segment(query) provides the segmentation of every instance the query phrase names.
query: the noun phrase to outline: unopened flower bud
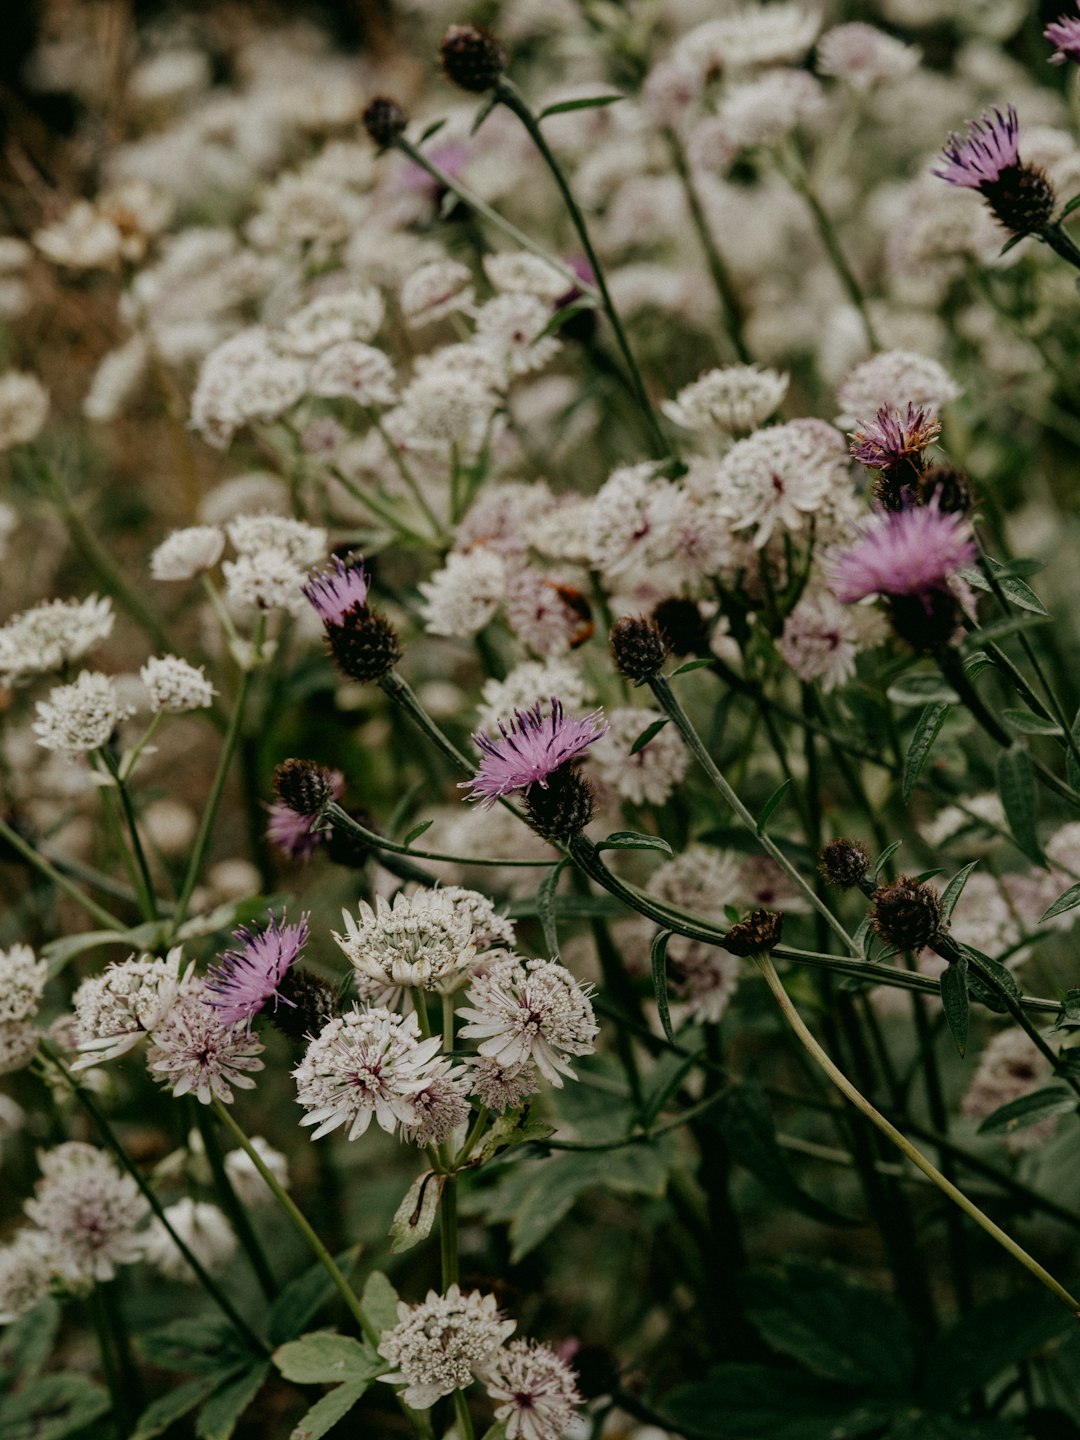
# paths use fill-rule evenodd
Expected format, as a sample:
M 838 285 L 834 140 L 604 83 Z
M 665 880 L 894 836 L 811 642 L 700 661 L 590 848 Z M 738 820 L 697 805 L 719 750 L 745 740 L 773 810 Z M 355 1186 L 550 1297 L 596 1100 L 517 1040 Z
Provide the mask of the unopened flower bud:
M 973 496 L 970 480 L 964 471 L 955 466 L 943 464 L 929 467 L 919 477 L 916 494 L 919 505 L 936 505 L 941 512 L 966 513 L 972 508 Z
M 339 998 L 337 990 L 328 982 L 307 968 L 293 966 L 284 977 L 277 988 L 277 1003 L 266 1011 L 274 1026 L 289 1038 L 298 1041 L 317 1035 L 337 1013 Z
M 922 949 L 933 940 L 944 922 L 939 895 L 932 887 L 909 876 L 900 876 L 895 882 L 878 888 L 874 893 L 870 917 L 871 928 L 886 943 L 898 950 L 916 952 Z
M 577 764 L 570 762 L 557 768 L 547 778 L 546 785 L 532 783 L 525 794 L 525 811 L 528 822 L 537 833 L 550 842 L 563 842 L 581 831 L 592 820 L 595 809 L 595 792 L 592 783 L 582 775 Z
M 616 665 L 622 675 L 636 682 L 641 682 L 657 674 L 665 661 L 669 648 L 666 637 L 655 619 L 639 615 L 625 617 L 617 622 L 610 632 L 610 642 Z
M 843 838 L 835 838 L 822 849 L 819 859 L 819 870 L 826 882 L 842 889 L 847 889 L 861 885 L 869 870 L 870 858 L 868 851 L 861 843 Z
M 320 813 L 334 796 L 335 788 L 332 772 L 327 768 L 311 760 L 289 759 L 277 766 L 274 773 L 273 784 L 274 791 L 280 801 L 290 810 L 299 815 L 315 815 Z
M 747 956 L 770 952 L 781 942 L 783 914 L 762 909 L 752 911 L 747 919 L 732 926 L 721 943 L 724 949 L 735 956 Z
M 1026 235 L 1039 232 L 1049 224 L 1057 203 L 1056 191 L 1045 170 L 1033 164 L 1020 163 L 1003 168 L 996 179 L 985 181 L 979 188 L 994 216 L 1003 227 L 1015 235 Z
M 345 616 L 342 624 L 327 623 L 326 628 L 327 642 L 333 658 L 344 674 L 358 681 L 380 680 L 400 659 L 403 651 L 395 631 L 384 615 L 365 606 L 361 606 Z
M 369 103 L 363 112 L 362 121 L 367 133 L 374 143 L 382 149 L 389 148 L 405 130 L 408 120 L 406 113 L 396 101 L 384 96 L 378 96 Z
M 446 31 L 440 46 L 440 59 L 444 73 L 451 82 L 470 92 L 481 93 L 493 88 L 500 79 L 508 61 L 507 53 L 498 38 L 489 31 L 473 25 L 453 25 Z

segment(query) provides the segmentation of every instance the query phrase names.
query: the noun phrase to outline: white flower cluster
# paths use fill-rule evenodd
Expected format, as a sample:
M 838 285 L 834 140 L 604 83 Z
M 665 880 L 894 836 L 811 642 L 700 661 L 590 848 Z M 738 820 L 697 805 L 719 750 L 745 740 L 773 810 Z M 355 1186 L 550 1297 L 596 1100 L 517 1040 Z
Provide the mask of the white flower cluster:
M 193 665 L 174 655 L 151 657 L 141 668 L 140 677 L 148 692 L 152 710 L 156 712 L 180 713 L 208 707 L 212 704 L 215 692 L 202 667 Z
M 112 1280 L 118 1266 L 133 1263 L 143 1256 L 143 1238 L 139 1228 L 151 1209 L 132 1177 L 121 1173 L 110 1156 L 88 1144 L 68 1141 L 38 1155 L 41 1172 L 33 1197 L 25 1203 L 25 1214 L 50 1243 L 40 1250 L 54 1276 L 68 1288 L 83 1289 L 91 1282 Z
M 122 703 L 113 681 L 106 675 L 96 672 L 83 671 L 73 684 L 54 688 L 46 701 L 37 702 L 38 717 L 33 725 L 38 744 L 47 749 L 74 755 L 89 752 L 107 744 L 118 724 L 132 713 L 131 707 Z
M 60 669 L 81 658 L 110 635 L 115 620 L 110 599 L 92 595 L 83 601 L 48 600 L 15 616 L 0 628 L 0 675 L 6 683 Z
M 448 994 L 460 986 L 475 960 L 479 949 L 488 949 L 505 930 L 490 901 L 474 892 L 455 888 L 396 894 L 392 905 L 379 895 L 373 907 L 362 901 L 356 918 L 344 911 L 345 935 L 333 935 L 354 967 L 360 997 L 378 1004 L 389 1004 L 407 987 Z
M 47 962 L 38 959 L 30 946 L 18 944 L 0 952 L 0 1075 L 25 1067 L 36 1052 L 40 1036 L 32 1023 L 39 1010 L 48 974 Z
M 192 964 L 184 965 L 181 947 L 173 947 L 164 958 L 143 954 L 110 964 L 99 974 L 83 979 L 72 998 L 76 1044 L 83 1055 L 72 1067 L 76 1070 L 85 1069 L 126 1053 L 159 1025 L 181 996 L 196 984 Z

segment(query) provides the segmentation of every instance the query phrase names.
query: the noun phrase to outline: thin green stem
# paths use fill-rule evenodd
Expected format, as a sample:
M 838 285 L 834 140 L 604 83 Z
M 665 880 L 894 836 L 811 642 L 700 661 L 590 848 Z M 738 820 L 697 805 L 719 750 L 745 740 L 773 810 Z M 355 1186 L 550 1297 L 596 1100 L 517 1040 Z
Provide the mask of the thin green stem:
M 457 1283 L 459 1275 L 457 1204 L 457 1175 L 447 1173 L 440 1196 L 440 1251 L 442 1271 L 442 1287 L 444 1295 L 450 1285 Z
M 92 917 L 110 930 L 120 932 L 126 928 L 120 921 L 83 892 L 69 880 L 46 858 L 0 816 L 0 841 L 13 849 L 33 868 L 50 881 L 52 885 L 79 905 Z
M 426 535 L 404 523 L 392 505 L 381 499 L 375 498 L 371 491 L 362 489 L 335 465 L 329 465 L 328 470 L 353 498 L 363 504 L 401 539 L 412 541 L 426 549 L 437 548 L 441 542 L 439 538 Z
M 111 1416 L 116 1428 L 118 1440 L 130 1433 L 134 1420 L 134 1415 L 122 1382 L 99 1283 L 95 1282 L 88 1297 L 88 1305 L 97 1341 L 102 1368 L 112 1403 Z
M 213 1175 L 217 1192 L 235 1233 L 247 1256 L 266 1300 L 271 1303 L 277 1298 L 279 1288 L 264 1252 L 245 1209 L 237 1196 L 224 1162 L 224 1156 L 216 1131 L 205 1106 L 195 1103 L 196 1121 L 210 1168 Z
M 468 1158 L 486 1128 L 489 1115 L 488 1106 L 480 1109 L 474 1122 L 460 1150 L 452 1160 L 452 1169 L 460 1169 Z
M 1080 250 L 1060 223 L 1049 226 L 1038 234 L 1038 238 L 1044 242 L 1060 256 L 1076 268 L 1080 270 Z
M 387 431 L 378 410 L 373 406 L 366 406 L 365 410 L 372 425 L 383 440 L 389 457 L 409 490 L 432 530 L 432 538 L 441 542 L 445 534 L 443 525 L 433 511 L 424 495 L 420 485 L 401 453 L 399 448 Z
M 102 747 L 99 752 L 113 779 L 124 815 L 132 852 L 137 866 L 138 886 L 141 907 L 146 920 L 158 921 L 159 914 L 154 887 L 140 833 L 136 814 L 129 787 L 123 779 L 117 762 L 107 747 Z
M 549 859 L 539 860 L 517 860 L 494 857 L 467 857 L 441 852 L 433 852 L 402 845 L 366 828 L 335 803 L 331 802 L 324 811 L 325 816 L 335 828 L 363 840 L 373 848 L 390 853 L 403 855 L 411 858 L 454 863 L 471 866 L 535 868 L 549 868 L 553 862 Z
M 460 1431 L 460 1440 L 474 1440 L 474 1431 L 471 1417 L 464 1392 L 457 1389 L 454 1393 L 454 1403 L 455 1413 Z

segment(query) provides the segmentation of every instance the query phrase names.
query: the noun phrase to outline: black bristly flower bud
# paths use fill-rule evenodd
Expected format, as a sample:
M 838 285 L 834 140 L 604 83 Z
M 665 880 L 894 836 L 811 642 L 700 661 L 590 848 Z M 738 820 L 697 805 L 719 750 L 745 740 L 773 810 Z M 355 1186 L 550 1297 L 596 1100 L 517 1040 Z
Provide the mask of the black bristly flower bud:
M 508 55 L 498 38 L 489 31 L 474 25 L 453 25 L 446 32 L 440 44 L 440 61 L 446 77 L 461 88 L 474 93 L 482 93 L 493 88 L 499 81 L 507 65 Z
M 340 997 L 335 987 L 308 968 L 293 966 L 278 985 L 276 1005 L 268 1008 L 266 1012 L 275 1027 L 292 1040 L 300 1042 L 319 1033 L 338 1012 Z
M 886 943 L 898 950 L 914 952 L 920 951 L 933 940 L 942 927 L 944 918 L 939 895 L 932 887 L 909 876 L 900 876 L 893 882 L 878 888 L 874 893 L 870 917 L 871 928 Z
M 283 762 L 276 767 L 273 778 L 273 788 L 278 800 L 297 815 L 318 815 L 334 797 L 335 787 L 332 773 L 328 768 L 313 761 L 293 758 Z
M 616 666 L 624 677 L 639 683 L 650 678 L 659 672 L 669 652 L 669 644 L 666 636 L 657 622 L 648 616 L 625 616 L 612 627 L 609 638 Z
M 964 471 L 952 465 L 943 464 L 929 467 L 922 474 L 917 482 L 916 497 L 920 505 L 936 504 L 940 511 L 952 513 L 967 513 L 971 509 L 974 499 L 970 480 Z
M 862 886 L 870 868 L 870 856 L 865 846 L 858 842 L 842 838 L 832 839 L 822 850 L 819 859 L 820 873 L 827 883 L 843 889 Z
M 782 936 L 783 917 L 781 913 L 760 909 L 752 911 L 746 920 L 737 923 L 730 928 L 721 944 L 731 954 L 742 957 L 770 952 L 779 944 Z
M 1027 235 L 1041 231 L 1049 224 L 1057 204 L 1055 189 L 1044 169 L 1036 165 L 1022 162 L 1002 168 L 996 178 L 984 181 L 979 188 L 994 216 L 1003 227 L 1015 235 Z
M 358 681 L 378 680 L 394 667 L 401 658 L 403 651 L 395 630 L 385 616 L 365 605 L 357 607 L 343 619 L 343 624 L 326 624 L 326 636 L 329 649 L 335 661 L 344 674 Z
M 538 782 L 531 784 L 525 795 L 525 813 L 529 824 L 543 838 L 553 843 L 563 842 L 581 831 L 593 818 L 596 802 L 595 791 L 591 781 L 581 774 L 579 765 L 572 761 L 559 767 L 548 776 L 545 787 Z
M 362 122 L 367 133 L 374 143 L 381 149 L 389 148 L 404 131 L 408 122 L 408 117 L 400 105 L 390 97 L 377 96 L 366 107 L 362 116 Z

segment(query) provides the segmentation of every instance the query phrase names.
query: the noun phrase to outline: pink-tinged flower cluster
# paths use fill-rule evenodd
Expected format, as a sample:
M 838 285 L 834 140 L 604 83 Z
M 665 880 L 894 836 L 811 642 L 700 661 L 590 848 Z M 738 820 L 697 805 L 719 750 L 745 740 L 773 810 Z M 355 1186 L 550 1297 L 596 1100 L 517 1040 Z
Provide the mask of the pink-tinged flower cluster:
M 997 107 L 983 114 L 979 121 L 970 122 L 967 136 L 951 133 L 943 151 L 945 166 L 931 173 L 956 186 L 978 190 L 999 180 L 1003 172 L 1020 164 L 1018 149 L 1019 139 L 1018 117 L 1014 107 L 1009 105 L 1004 116 Z
M 872 595 L 918 597 L 926 603 L 934 593 L 948 591 L 951 578 L 974 561 L 976 550 L 970 524 L 962 515 L 940 512 L 934 505 L 878 515 L 862 529 L 857 540 L 845 550 L 832 552 L 830 587 L 841 603 L 853 603 Z
M 1069 61 L 1080 64 L 1080 18 L 1072 18 L 1063 15 L 1049 24 L 1043 32 L 1044 38 L 1057 47 L 1055 51 L 1049 58 L 1049 63 L 1053 65 L 1061 65 Z
M 291 1001 L 281 995 L 279 989 L 292 965 L 299 959 L 308 938 L 308 918 L 304 915 L 296 925 L 287 925 L 273 917 L 261 932 L 239 927 L 234 936 L 242 948 L 227 951 L 222 955 L 220 965 L 211 968 L 205 986 L 220 998 L 206 1001 L 219 1012 L 220 1023 L 224 1026 L 251 1019 L 264 1008 L 271 998 L 292 1005 Z
M 468 799 L 483 801 L 483 808 L 490 808 L 501 797 L 537 784 L 546 789 L 548 777 L 561 766 L 577 756 L 608 730 L 601 711 L 597 710 L 579 718 L 565 715 L 560 700 L 552 696 L 550 714 L 544 715 L 542 702 L 525 711 L 517 710 L 509 726 L 499 721 L 500 739 L 494 739 L 479 731 L 472 738 L 484 756 L 472 782 L 460 782 L 460 789 L 472 785 Z
M 303 593 L 314 608 L 324 624 L 340 626 L 352 611 L 366 604 L 369 585 L 362 558 L 351 553 L 343 559 L 338 556 L 331 557 L 331 567 L 315 573 L 303 587 Z
M 909 401 L 905 413 L 889 404 L 881 406 L 871 422 L 861 422 L 851 436 L 850 452 L 852 457 L 868 468 L 882 470 L 893 468 L 914 456 L 920 455 L 940 433 L 940 423 L 929 409 Z

